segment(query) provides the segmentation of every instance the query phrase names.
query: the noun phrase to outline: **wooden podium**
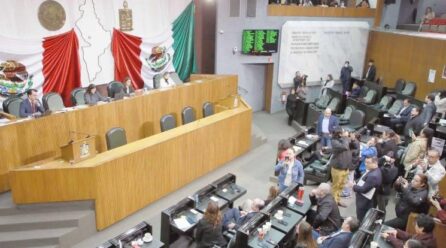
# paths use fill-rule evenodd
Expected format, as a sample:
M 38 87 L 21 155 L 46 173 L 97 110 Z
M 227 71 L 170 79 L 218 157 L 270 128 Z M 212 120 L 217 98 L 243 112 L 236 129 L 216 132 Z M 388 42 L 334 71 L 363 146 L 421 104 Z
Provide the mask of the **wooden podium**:
M 95 136 L 89 136 L 84 138 L 83 138 L 69 142 L 67 145 L 61 147 L 61 151 L 62 159 L 70 163 L 76 163 L 94 156 L 97 154 L 96 147 Z

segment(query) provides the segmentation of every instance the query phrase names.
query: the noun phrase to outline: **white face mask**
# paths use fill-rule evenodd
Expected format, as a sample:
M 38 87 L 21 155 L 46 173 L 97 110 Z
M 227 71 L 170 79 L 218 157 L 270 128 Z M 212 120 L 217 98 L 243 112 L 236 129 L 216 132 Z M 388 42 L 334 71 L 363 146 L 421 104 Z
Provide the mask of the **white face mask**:
M 372 63 L 369 63 L 369 66 L 372 66 Z
M 347 68 L 347 67 L 350 65 L 346 63 L 346 64 L 343 66 Z

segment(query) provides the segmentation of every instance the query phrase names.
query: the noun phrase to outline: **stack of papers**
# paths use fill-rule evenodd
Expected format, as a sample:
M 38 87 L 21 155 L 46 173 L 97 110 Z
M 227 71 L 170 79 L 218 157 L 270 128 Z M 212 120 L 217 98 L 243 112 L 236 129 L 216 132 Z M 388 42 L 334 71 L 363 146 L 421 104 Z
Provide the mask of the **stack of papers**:
M 185 230 L 191 227 L 191 225 L 187 220 L 186 216 L 182 216 L 179 218 L 174 219 L 174 222 L 176 226 L 180 229 Z

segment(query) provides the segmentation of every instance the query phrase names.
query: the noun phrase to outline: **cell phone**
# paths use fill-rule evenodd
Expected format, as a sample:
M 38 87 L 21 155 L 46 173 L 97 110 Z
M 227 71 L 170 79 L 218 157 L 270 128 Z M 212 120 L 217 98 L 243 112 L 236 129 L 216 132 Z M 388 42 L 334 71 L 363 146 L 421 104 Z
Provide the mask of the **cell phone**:
M 411 137 L 415 135 L 413 129 L 409 129 L 409 136 Z

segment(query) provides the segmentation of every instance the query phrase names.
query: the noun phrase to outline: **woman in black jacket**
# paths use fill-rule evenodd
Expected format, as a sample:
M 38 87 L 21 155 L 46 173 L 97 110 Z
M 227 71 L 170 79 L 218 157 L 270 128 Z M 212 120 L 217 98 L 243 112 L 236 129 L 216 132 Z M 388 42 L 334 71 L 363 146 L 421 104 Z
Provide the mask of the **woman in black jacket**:
M 206 211 L 203 218 L 198 222 L 196 229 L 195 237 L 197 245 L 197 248 L 209 248 L 215 245 L 217 245 L 222 247 L 227 244 L 222 234 L 222 219 L 219 208 L 217 203 L 211 200 L 208 204 Z
M 396 218 L 385 222 L 384 224 L 391 227 L 400 229 L 405 230 L 409 214 L 412 212 L 415 213 L 427 213 L 429 206 L 428 200 L 428 196 L 427 177 L 423 174 L 416 174 L 409 185 L 408 181 L 401 177 L 400 176 L 394 184 L 401 185 L 401 187 L 397 187 L 401 194 L 400 199 L 395 206 Z

